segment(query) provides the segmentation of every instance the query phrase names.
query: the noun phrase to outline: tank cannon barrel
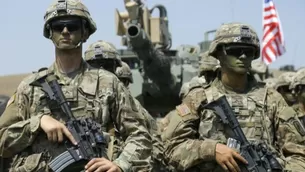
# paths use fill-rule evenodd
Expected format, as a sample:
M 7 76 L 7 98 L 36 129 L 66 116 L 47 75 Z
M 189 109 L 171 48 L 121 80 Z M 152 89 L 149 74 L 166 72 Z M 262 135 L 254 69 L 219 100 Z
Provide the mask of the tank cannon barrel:
M 177 85 L 175 76 L 171 72 L 171 63 L 172 59 L 164 54 L 160 49 L 156 49 L 153 45 L 151 41 L 144 30 L 135 24 L 129 24 L 127 28 L 127 38 L 132 49 L 137 55 L 139 59 L 143 61 L 143 67 L 146 78 L 147 77 L 157 85 L 162 94 L 175 94 L 172 92 L 176 90 L 172 88 Z
M 138 25 L 133 25 L 133 24 L 129 26 L 127 30 L 127 33 L 129 37 L 134 38 L 132 37 L 137 37 L 139 35 L 140 31 L 140 27 L 136 26 Z
M 121 36 L 122 40 L 122 45 L 133 51 L 140 61 L 139 66 L 139 71 L 143 79 L 142 84 L 141 96 L 136 96 L 137 98 L 145 108 L 151 112 L 167 112 L 176 106 L 179 102 L 179 93 L 181 85 L 180 77 L 182 69 L 173 62 L 181 59 L 174 58 L 176 51 L 170 50 L 172 43 L 171 35 L 169 31 L 168 24 L 167 9 L 162 5 L 155 5 L 152 9 L 148 9 L 140 0 L 124 0 L 126 11 L 120 12 L 116 9 L 115 13 L 116 29 L 117 36 Z M 159 16 L 153 17 L 152 14 L 155 10 L 159 10 Z M 175 66 L 174 70 L 171 69 Z
M 127 37 L 132 48 L 135 49 L 139 48 L 143 48 L 143 46 L 149 46 L 146 44 L 150 44 L 151 42 L 148 37 L 144 30 L 142 29 L 138 26 L 134 24 L 130 24 L 127 28 Z M 141 58 L 140 56 L 139 58 Z

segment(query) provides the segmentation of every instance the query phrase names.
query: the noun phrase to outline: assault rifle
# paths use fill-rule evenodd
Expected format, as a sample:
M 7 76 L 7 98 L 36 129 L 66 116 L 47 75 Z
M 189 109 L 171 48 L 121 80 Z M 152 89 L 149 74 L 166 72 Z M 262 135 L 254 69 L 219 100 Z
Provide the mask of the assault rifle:
M 78 119 L 75 118 L 63 93 L 60 85 L 58 84 L 56 76 L 51 74 L 39 78 L 35 84 L 35 85 L 39 85 L 46 94 L 51 104 L 59 106 L 61 111 L 67 118 L 66 125 L 76 141 L 78 145 L 74 145 L 67 140 L 65 143 L 67 150 L 52 160 L 49 165 L 52 171 L 56 172 L 71 171 L 80 171 L 84 170 L 84 166 L 93 158 L 100 157 L 104 157 L 108 159 L 105 153 L 106 142 L 102 132 L 101 131 L 101 126 L 90 118 Z
M 210 103 L 205 105 L 201 104 L 199 110 L 208 109 L 215 111 L 220 118 L 223 124 L 227 126 L 232 130 L 232 134 L 228 140 L 234 140 L 240 143 L 240 154 L 247 160 L 248 164 L 239 164 L 242 172 L 279 172 L 283 171 L 282 167 L 276 159 L 268 149 L 267 145 L 262 143 L 256 144 L 250 144 L 241 128 L 239 123 L 234 113 L 225 96 L 223 96 L 218 99 Z

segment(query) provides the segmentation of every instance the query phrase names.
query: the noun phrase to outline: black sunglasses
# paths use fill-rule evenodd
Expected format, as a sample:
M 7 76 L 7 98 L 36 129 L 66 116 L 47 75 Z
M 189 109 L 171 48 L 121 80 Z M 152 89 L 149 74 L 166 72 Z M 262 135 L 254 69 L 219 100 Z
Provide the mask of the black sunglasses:
M 277 91 L 281 93 L 286 93 L 291 92 L 291 89 L 290 91 L 289 86 L 285 85 L 283 86 L 278 87 Z
M 247 56 L 248 57 L 254 57 L 255 55 L 256 50 L 255 49 L 254 47 L 241 47 L 235 46 L 237 47 L 230 46 L 228 47 L 226 47 L 225 50 L 227 54 L 228 55 L 238 57 L 242 56 L 243 54 Z
M 65 27 L 67 28 L 69 32 L 73 32 L 79 30 L 81 27 L 81 22 L 78 20 L 59 20 L 52 22 L 50 25 L 51 29 L 54 31 L 58 32 L 62 32 Z
M 89 60 L 87 61 L 89 65 L 90 65 L 95 68 L 99 68 L 103 67 L 105 69 L 111 72 L 114 72 L 115 68 L 119 66 L 118 65 L 114 60 L 104 59 L 92 59 L 94 60 Z

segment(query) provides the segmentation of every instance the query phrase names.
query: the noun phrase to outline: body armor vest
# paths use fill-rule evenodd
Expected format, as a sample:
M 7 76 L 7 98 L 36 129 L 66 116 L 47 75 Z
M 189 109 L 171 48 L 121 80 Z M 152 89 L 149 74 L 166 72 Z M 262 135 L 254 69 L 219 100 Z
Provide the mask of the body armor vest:
M 252 140 L 262 140 L 269 144 L 273 144 L 274 136 L 273 132 L 274 130 L 270 116 L 271 117 L 270 113 L 268 113 L 267 107 L 265 102 L 267 90 L 263 88 L 259 88 L 246 94 L 228 94 L 220 92 L 216 87 L 210 87 L 204 90 L 207 98 L 207 103 L 211 102 L 219 98 L 220 96 L 225 95 L 228 101 L 236 115 L 242 129 L 249 141 Z M 215 119 L 215 113 L 209 110 L 205 110 L 205 118 L 200 124 L 201 129 L 199 129 L 203 137 L 212 138 L 216 140 L 220 140 L 225 143 L 230 134 L 230 129 L 225 128 L 225 127 L 217 116 Z
M 104 133 L 105 138 L 109 143 L 109 134 L 107 135 L 109 128 L 114 126 L 113 121 L 111 118 L 111 108 L 109 106 L 115 97 L 113 87 L 110 86 L 99 89 L 99 69 L 89 69 L 91 70 L 86 70 L 81 74 L 78 75 L 68 83 L 63 80 L 58 80 L 66 99 L 69 103 L 71 109 L 75 118 L 91 118 L 102 125 L 102 130 Z M 14 164 L 13 166 L 18 168 L 27 168 L 41 166 L 45 166 L 51 160 L 66 150 L 64 143 L 52 143 L 47 139 L 47 135 L 41 130 L 35 139 L 34 143 L 23 152 L 15 157 Z M 40 114 L 44 114 L 52 116 L 55 119 L 64 123 L 67 119 L 64 115 L 60 113 L 59 108 L 53 105 L 49 105 L 46 95 L 41 89 L 40 87 L 31 86 L 30 88 L 29 103 L 30 105 L 27 119 L 34 115 Z M 37 78 L 45 75 L 50 71 L 46 70 L 42 70 L 35 74 Z

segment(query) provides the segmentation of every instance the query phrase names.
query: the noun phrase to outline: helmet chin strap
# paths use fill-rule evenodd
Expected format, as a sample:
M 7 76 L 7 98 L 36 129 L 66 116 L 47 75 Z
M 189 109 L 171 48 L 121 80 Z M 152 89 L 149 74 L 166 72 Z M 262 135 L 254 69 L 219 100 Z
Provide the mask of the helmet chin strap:
M 68 49 L 66 50 L 76 49 L 80 47 L 83 43 L 83 41 L 79 41 L 77 44 L 72 47 L 68 48 L 62 48 L 57 44 L 59 43 L 56 43 L 53 39 L 52 41 L 56 47 L 56 48 L 61 49 Z

